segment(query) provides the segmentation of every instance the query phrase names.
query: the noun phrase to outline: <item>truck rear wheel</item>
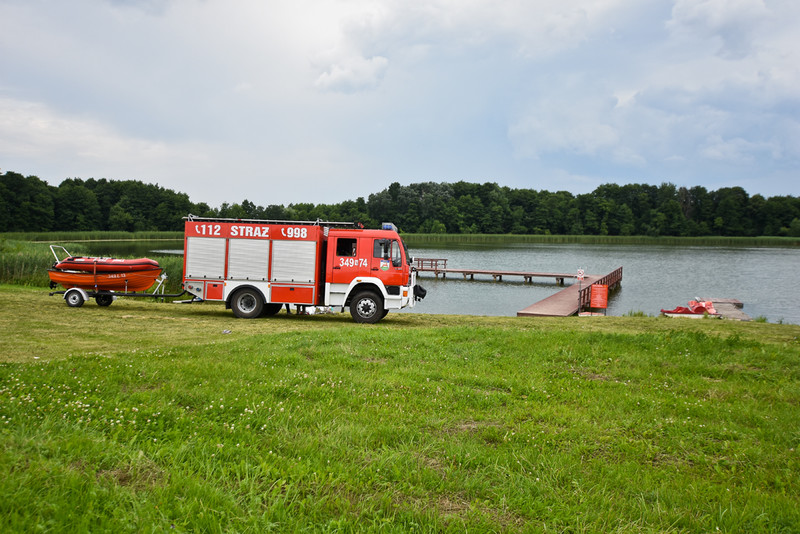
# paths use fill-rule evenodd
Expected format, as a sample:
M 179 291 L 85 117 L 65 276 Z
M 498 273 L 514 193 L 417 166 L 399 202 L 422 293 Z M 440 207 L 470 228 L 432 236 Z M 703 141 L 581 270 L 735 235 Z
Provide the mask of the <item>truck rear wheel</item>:
M 350 313 L 356 323 L 375 323 L 384 317 L 383 302 L 381 298 L 372 291 L 361 291 L 352 298 L 350 305 Z
M 251 288 L 244 288 L 235 292 L 231 300 L 231 308 L 235 316 L 239 318 L 254 318 L 261 315 L 264 304 L 260 292 Z
M 280 312 L 284 304 L 276 303 L 271 303 L 264 305 L 263 310 L 261 314 L 263 316 L 273 316 Z

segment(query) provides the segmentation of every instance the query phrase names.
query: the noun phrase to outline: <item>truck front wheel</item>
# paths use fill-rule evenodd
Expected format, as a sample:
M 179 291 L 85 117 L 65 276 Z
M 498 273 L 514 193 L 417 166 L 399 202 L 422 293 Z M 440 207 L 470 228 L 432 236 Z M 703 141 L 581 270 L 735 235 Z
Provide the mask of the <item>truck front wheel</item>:
M 350 312 L 355 322 L 360 323 L 376 323 L 384 316 L 383 301 L 378 295 L 371 291 L 363 291 L 356 294 L 351 301 L 350 306 Z
M 237 291 L 233 296 L 231 300 L 231 308 L 235 316 L 239 318 L 254 318 L 261 315 L 264 304 L 260 292 L 251 288 L 245 288 Z

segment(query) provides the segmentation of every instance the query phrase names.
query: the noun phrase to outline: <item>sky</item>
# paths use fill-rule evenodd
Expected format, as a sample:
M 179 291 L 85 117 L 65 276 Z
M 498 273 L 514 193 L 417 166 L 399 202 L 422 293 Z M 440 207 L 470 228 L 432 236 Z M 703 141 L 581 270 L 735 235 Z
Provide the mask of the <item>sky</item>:
M 604 183 L 672 184 L 710 189 L 739 186 L 751 194 L 800 196 L 800 2 L 793 0 L 169 0 L 0 0 L 0 170 L 36 176 L 55 186 L 66 178 L 138 180 L 189 194 L 190 200 L 215 206 L 248 200 L 256 204 L 336 203 L 379 192 L 394 182 L 495 182 L 505 187 L 587 193 Z

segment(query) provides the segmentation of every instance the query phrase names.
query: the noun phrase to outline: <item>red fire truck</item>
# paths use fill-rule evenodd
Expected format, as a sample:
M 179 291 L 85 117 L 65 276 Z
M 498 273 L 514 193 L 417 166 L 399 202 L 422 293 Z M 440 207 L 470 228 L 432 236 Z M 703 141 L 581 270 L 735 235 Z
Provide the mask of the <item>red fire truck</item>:
M 305 309 L 309 307 L 349 308 L 355 322 L 374 323 L 385 317 L 389 310 L 410 307 L 425 296 L 425 290 L 416 283 L 416 270 L 406 247 L 393 224 L 385 222 L 379 230 L 358 228 L 355 224 L 314 221 L 281 221 L 202 218 L 190 215 L 186 217 L 185 228 L 183 286 L 196 300 L 221 301 L 238 317 L 247 318 L 277 314 L 285 304 Z

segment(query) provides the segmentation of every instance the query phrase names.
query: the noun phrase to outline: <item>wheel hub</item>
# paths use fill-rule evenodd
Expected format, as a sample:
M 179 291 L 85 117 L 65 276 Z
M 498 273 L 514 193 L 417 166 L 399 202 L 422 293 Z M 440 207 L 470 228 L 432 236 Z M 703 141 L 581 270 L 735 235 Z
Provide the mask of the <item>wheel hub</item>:
M 358 304 L 358 309 L 360 314 L 365 317 L 369 317 L 373 316 L 376 312 L 377 308 L 374 301 L 370 299 L 361 299 Z
M 256 300 L 252 295 L 248 294 L 242 296 L 239 300 L 239 307 L 243 312 L 248 313 L 252 312 L 256 306 Z

